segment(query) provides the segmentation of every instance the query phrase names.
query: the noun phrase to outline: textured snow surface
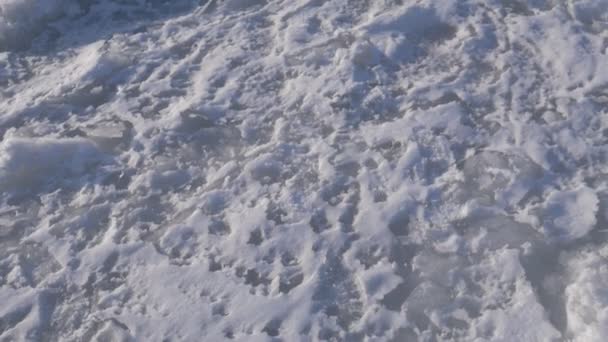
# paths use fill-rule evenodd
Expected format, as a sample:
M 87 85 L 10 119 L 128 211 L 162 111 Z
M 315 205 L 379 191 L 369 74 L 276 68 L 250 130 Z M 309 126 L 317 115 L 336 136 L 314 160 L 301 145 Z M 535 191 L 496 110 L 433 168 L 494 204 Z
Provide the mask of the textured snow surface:
M 0 0 L 0 341 L 557 341 L 604 342 L 608 331 L 608 0 L 507 0 Z

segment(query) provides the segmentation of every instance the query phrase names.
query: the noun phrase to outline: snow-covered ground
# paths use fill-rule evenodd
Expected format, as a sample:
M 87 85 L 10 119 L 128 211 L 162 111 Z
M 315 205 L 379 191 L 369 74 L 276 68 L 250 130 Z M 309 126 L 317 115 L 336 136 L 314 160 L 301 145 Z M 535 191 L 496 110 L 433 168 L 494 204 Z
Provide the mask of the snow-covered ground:
M 608 0 L 0 0 L 0 341 L 534 341 L 605 341 L 608 329 Z

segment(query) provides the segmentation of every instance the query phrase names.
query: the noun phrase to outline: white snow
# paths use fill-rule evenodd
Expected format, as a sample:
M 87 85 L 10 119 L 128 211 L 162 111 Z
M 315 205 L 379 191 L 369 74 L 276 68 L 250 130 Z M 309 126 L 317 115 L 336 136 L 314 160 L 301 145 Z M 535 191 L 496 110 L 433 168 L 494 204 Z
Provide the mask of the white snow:
M 608 301 L 606 297 L 606 290 L 603 285 L 608 281 L 608 269 L 606 265 L 607 250 L 604 246 L 600 251 L 585 251 L 569 260 L 567 266 L 569 274 L 572 279 L 565 289 L 565 302 L 566 312 L 569 324 L 569 334 L 576 341 L 598 340 L 608 333 Z
M 316 341 L 603 341 L 608 334 L 607 256 L 608 157 L 608 2 L 601 0 L 558 1 L 544 0 L 325 0 L 106 0 L 0 0 L 0 341 Z

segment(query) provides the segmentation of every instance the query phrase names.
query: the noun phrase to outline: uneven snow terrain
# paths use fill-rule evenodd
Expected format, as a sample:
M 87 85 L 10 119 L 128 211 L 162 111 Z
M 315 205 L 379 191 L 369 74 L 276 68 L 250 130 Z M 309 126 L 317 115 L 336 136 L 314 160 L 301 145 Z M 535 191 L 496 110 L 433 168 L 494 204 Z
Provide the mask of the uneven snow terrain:
M 0 341 L 585 341 L 606 341 L 608 321 L 608 0 L 0 0 Z

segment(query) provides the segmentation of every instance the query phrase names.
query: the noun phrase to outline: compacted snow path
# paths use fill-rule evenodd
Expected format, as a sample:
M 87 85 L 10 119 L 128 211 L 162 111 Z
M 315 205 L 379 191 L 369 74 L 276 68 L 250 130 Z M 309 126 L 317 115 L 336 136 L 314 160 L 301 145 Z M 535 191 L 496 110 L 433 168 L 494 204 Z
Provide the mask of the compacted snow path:
M 602 341 L 608 334 L 608 1 L 601 0 L 173 0 L 0 0 L 0 167 L 0 341 L 463 341 Z

